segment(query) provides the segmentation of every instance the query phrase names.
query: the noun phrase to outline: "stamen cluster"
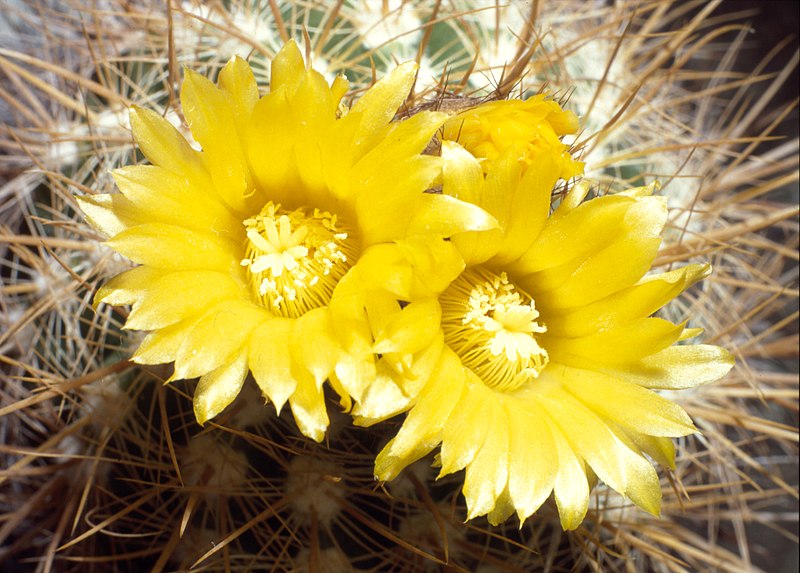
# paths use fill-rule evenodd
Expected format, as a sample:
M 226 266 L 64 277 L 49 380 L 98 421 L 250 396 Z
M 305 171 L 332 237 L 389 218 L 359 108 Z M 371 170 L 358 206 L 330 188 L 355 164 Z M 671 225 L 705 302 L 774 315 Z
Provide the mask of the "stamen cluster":
M 131 131 L 151 165 L 128 166 L 114 173 L 121 193 L 77 198 L 90 221 L 109 238 L 108 245 L 140 266 L 116 276 L 99 290 L 95 302 L 132 306 L 125 327 L 149 332 L 131 359 L 138 364 L 175 363 L 171 380 L 199 378 L 193 396 L 195 416 L 201 425 L 226 410 L 251 377 L 278 412 L 288 402 L 300 433 L 321 442 L 329 425 L 327 384 L 359 424 L 370 425 L 408 411 L 400 430 L 376 458 L 375 476 L 386 481 L 440 445 L 441 476 L 465 469 L 464 493 L 470 518 L 485 514 L 493 525 L 516 513 L 524 521 L 553 493 L 564 529 L 575 529 L 586 515 L 594 476 L 653 515 L 659 512 L 662 489 L 648 457 L 674 468 L 669 439 L 696 431 L 687 413 L 652 389 L 680 389 L 716 380 L 731 368 L 733 358 L 717 346 L 674 344 L 697 333 L 651 315 L 710 271 L 701 264 L 645 277 L 655 259 L 668 214 L 664 198 L 654 197 L 655 185 L 585 200 L 589 186 L 568 183 L 583 170 L 560 137 L 577 132 L 578 118 L 544 95 L 528 99 L 486 102 L 456 114 L 423 110 L 397 119 L 417 76 L 417 65 L 404 63 L 346 108 L 342 100 L 350 87 L 343 76 L 329 82 L 305 64 L 297 45 L 289 41 L 270 63 L 270 91 L 262 96 L 251 67 L 236 57 L 220 71 L 217 84 L 187 69 L 180 102 L 198 151 L 158 112 L 132 108 Z M 287 496 L 299 496 L 296 510 L 324 523 L 334 518 L 338 507 L 334 470 L 298 461 Z M 565 193 L 554 210 L 551 201 L 561 179 Z
M 246 257 L 241 261 L 241 265 L 248 268 L 254 295 L 261 300 L 265 307 L 282 316 L 295 317 L 301 316 L 308 310 L 326 305 L 338 281 L 352 265 L 356 252 L 353 235 L 339 224 L 337 215 L 317 209 L 298 208 L 290 212 L 283 211 L 280 205 L 269 202 L 258 215 L 244 221 L 247 239 L 245 247 Z
M 546 326 L 535 321 L 539 316 L 532 298 L 512 284 L 504 272 L 498 275 L 479 266 L 464 272 L 441 297 L 445 342 L 458 354 L 465 366 L 469 367 L 490 386 L 499 390 L 512 390 L 531 378 L 536 378 L 548 363 L 548 353 L 539 344 L 534 335 L 546 332 Z

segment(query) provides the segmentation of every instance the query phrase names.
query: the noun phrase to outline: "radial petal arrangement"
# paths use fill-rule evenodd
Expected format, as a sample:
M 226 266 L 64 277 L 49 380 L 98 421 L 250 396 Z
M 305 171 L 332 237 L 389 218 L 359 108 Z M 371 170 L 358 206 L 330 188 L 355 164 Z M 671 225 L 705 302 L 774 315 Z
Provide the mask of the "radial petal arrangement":
M 391 122 L 414 82 L 416 65 L 403 64 L 361 96 L 349 110 L 342 101 L 349 85 L 342 75 L 328 85 L 320 73 L 306 67 L 295 43 L 288 42 L 272 61 L 270 91 L 261 97 L 249 64 L 237 56 L 220 71 L 217 84 L 187 69 L 181 93 L 181 106 L 199 151 L 157 112 L 138 108 L 131 110 L 131 124 L 136 143 L 151 165 L 126 166 L 113 173 L 120 193 L 77 198 L 89 221 L 109 238 L 107 245 L 139 265 L 113 278 L 97 292 L 96 303 L 133 306 L 125 328 L 149 331 L 132 359 L 141 364 L 175 363 L 171 380 L 200 377 L 194 398 L 195 415 L 201 424 L 220 413 L 238 394 L 249 372 L 278 411 L 288 401 L 301 432 L 319 442 L 328 424 L 322 385 L 328 379 L 345 407 L 358 398 L 375 371 L 372 354 L 347 352 L 354 342 L 334 330 L 329 307 L 363 252 L 371 246 L 404 238 L 420 216 L 445 200 L 448 207 L 458 202 L 423 194 L 441 175 L 441 158 L 421 153 L 447 117 L 443 113 L 425 112 L 401 122 Z M 463 204 L 436 228 L 442 236 L 493 224 L 490 217 L 473 205 Z
M 578 118 L 547 96 L 486 102 L 453 115 L 425 110 L 395 119 L 415 79 L 416 65 L 403 63 L 349 106 L 343 103 L 349 84 L 340 76 L 330 84 L 306 64 L 292 41 L 272 61 L 269 93 L 261 96 L 249 64 L 235 57 L 220 71 L 217 84 L 187 69 L 180 102 L 192 135 L 192 144 L 156 112 L 135 108 L 130 115 L 134 138 L 150 164 L 124 167 L 113 173 L 120 193 L 78 197 L 88 220 L 109 238 L 106 244 L 138 265 L 112 279 L 97 292 L 96 303 L 132 306 L 125 328 L 148 331 L 132 359 L 139 364 L 175 363 L 171 380 L 198 378 L 193 409 L 201 425 L 221 412 L 237 397 L 249 374 L 278 411 L 288 402 L 301 433 L 320 442 L 329 424 L 323 387 L 327 381 L 359 425 L 371 425 L 406 412 L 401 428 L 376 459 L 375 474 L 381 480 L 392 480 L 402 469 L 439 447 L 440 477 L 463 470 L 468 519 L 484 515 L 495 525 L 516 513 L 523 522 L 553 494 L 564 529 L 575 529 L 587 514 L 591 490 L 598 479 L 653 515 L 660 512 L 661 486 L 651 460 L 674 467 L 673 438 L 696 432 L 687 412 L 657 391 L 689 388 L 718 379 L 732 367 L 732 356 L 717 346 L 684 344 L 699 331 L 655 316 L 664 305 L 711 272 L 703 263 L 649 275 L 667 219 L 667 207 L 655 184 L 587 199 L 591 185 L 576 181 L 584 169 L 561 138 L 578 132 Z
M 471 518 L 485 514 L 494 525 L 516 513 L 522 522 L 553 494 L 564 529 L 575 529 L 586 515 L 595 477 L 652 514 L 660 512 L 661 490 L 657 474 L 648 457 L 669 468 L 675 463 L 672 438 L 694 433 L 695 427 L 683 409 L 660 394 L 656 390 L 687 388 L 719 379 L 733 366 L 731 354 L 715 346 L 681 344 L 699 332 L 652 315 L 710 271 L 709 265 L 691 265 L 660 274 L 649 274 L 667 218 L 665 199 L 655 196 L 656 184 L 586 200 L 590 187 L 582 182 L 571 186 L 551 214 L 552 193 L 558 181 L 579 173 L 581 165 L 564 156 L 566 147 L 556 137 L 577 126 L 566 113 L 539 114 L 539 126 L 528 117 L 517 120 L 512 113 L 522 102 L 493 102 L 490 121 L 476 108 L 456 128 L 457 117 L 444 124 L 442 193 L 476 203 L 497 219 L 500 229 L 457 234 L 440 248 L 455 247 L 465 264 L 456 274 L 451 267 L 423 267 L 413 262 L 422 255 L 397 248 L 375 261 L 367 254 L 374 276 L 391 276 L 393 268 L 412 267 L 423 284 L 438 285 L 426 293 L 405 292 L 407 305 L 386 321 L 403 322 L 406 328 L 395 344 L 382 340 L 381 350 L 391 348 L 398 357 L 396 372 L 404 372 L 402 358 L 413 353 L 414 330 L 433 338 L 430 316 L 437 316 L 441 352 L 426 366 L 424 382 L 416 375 L 379 378 L 355 410 L 361 424 L 370 424 L 404 409 L 409 411 L 402 427 L 376 459 L 376 476 L 391 481 L 404 467 L 439 447 L 440 477 L 465 469 L 463 491 Z M 406 401 L 369 403 L 373 396 L 388 396 L 394 391 Z M 432 310 L 423 319 L 413 315 L 411 308 L 424 305 Z M 497 112 L 507 104 L 509 113 Z

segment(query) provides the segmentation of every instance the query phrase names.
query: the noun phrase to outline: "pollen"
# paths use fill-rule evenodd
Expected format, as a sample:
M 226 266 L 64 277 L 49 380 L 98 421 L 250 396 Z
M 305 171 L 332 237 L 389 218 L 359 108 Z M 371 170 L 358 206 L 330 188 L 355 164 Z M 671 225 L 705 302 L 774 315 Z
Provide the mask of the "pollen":
M 245 257 L 240 264 L 248 269 L 253 296 L 268 310 L 283 317 L 296 318 L 313 309 L 327 305 L 337 283 L 355 262 L 358 252 L 358 245 L 354 232 L 341 222 L 335 214 L 320 210 L 302 207 L 289 212 L 282 210 L 280 205 L 269 202 L 256 217 L 246 219 L 243 223 L 246 230 Z
M 481 267 L 474 267 L 461 274 L 440 297 L 445 342 L 459 355 L 463 364 L 469 368 L 488 385 L 500 391 L 511 391 L 533 378 L 537 378 L 548 362 L 548 355 L 535 336 L 547 331 L 544 324 L 537 322 L 539 314 L 531 297 L 513 284 L 504 273 L 496 274 Z

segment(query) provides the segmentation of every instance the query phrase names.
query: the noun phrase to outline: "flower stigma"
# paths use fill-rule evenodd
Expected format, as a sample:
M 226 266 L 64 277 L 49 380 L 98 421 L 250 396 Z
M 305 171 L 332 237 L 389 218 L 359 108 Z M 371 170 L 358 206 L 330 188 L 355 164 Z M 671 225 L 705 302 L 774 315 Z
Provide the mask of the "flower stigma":
M 481 267 L 473 267 L 461 274 L 440 297 L 445 342 L 460 358 L 463 364 L 469 368 L 489 386 L 500 391 L 512 391 L 531 379 L 536 378 L 548 363 L 548 354 L 539 344 L 535 335 L 546 332 L 546 327 L 535 320 L 539 317 L 532 298 L 509 281 L 506 273 L 496 274 Z
M 358 251 L 354 233 L 339 221 L 337 215 L 324 211 L 302 207 L 289 212 L 282 209 L 280 205 L 269 202 L 257 216 L 245 220 L 246 238 L 245 257 L 240 264 L 248 269 L 253 294 L 267 309 L 283 317 L 296 318 L 315 308 L 325 306 L 330 300 L 333 290 L 338 282 L 355 262 Z

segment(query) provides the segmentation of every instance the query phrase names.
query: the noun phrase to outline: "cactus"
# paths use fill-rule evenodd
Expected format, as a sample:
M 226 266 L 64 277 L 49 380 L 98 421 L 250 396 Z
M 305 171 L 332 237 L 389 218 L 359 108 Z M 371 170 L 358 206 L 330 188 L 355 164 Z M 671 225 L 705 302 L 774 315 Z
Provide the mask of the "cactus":
M 170 2 L 127 2 L 22 4 L 0 0 L 0 115 L 0 278 L 0 431 L 3 435 L 0 478 L 0 563 L 9 570 L 69 571 L 212 570 L 353 571 L 700 570 L 776 569 L 780 564 L 779 542 L 797 543 L 790 530 L 797 492 L 797 376 L 790 363 L 796 352 L 797 248 L 797 132 L 778 140 L 794 110 L 774 96 L 796 71 L 797 55 L 760 60 L 751 74 L 740 63 L 749 29 L 742 14 L 726 14 L 715 4 L 639 0 L 619 3 L 401 0 Z M 284 41 L 293 38 L 329 80 L 344 73 L 350 81 L 349 102 L 402 60 L 417 60 L 421 69 L 401 116 L 422 109 L 458 110 L 471 102 L 548 93 L 581 118 L 581 131 L 569 143 L 596 182 L 591 192 L 600 195 L 660 179 L 671 210 L 668 229 L 656 262 L 659 269 L 701 258 L 713 262 L 717 274 L 666 308 L 665 317 L 706 329 L 705 340 L 732 348 L 739 364 L 726 380 L 675 396 L 703 433 L 678 441 L 676 468 L 661 475 L 664 497 L 661 518 L 645 514 L 604 485 L 595 489 L 586 521 L 575 531 L 562 532 L 554 503 L 549 502 L 524 524 L 489 525 L 483 517 L 469 522 L 458 475 L 436 481 L 430 458 L 419 461 L 388 485 L 373 480 L 374 459 L 401 421 L 371 428 L 355 428 L 330 396 L 331 427 L 320 445 L 300 435 L 288 412 L 276 417 L 249 386 L 221 417 L 200 428 L 191 409 L 195 381 L 162 384 L 171 374 L 166 367 L 139 367 L 127 361 L 141 336 L 122 329 L 126 312 L 104 305 L 91 308 L 94 291 L 129 264 L 107 248 L 79 214 L 73 195 L 113 192 L 110 169 L 142 160 L 131 139 L 128 109 L 133 104 L 160 112 L 188 137 L 178 98 L 183 65 L 212 78 L 233 54 L 249 59 L 262 90 L 269 84 L 269 63 Z

